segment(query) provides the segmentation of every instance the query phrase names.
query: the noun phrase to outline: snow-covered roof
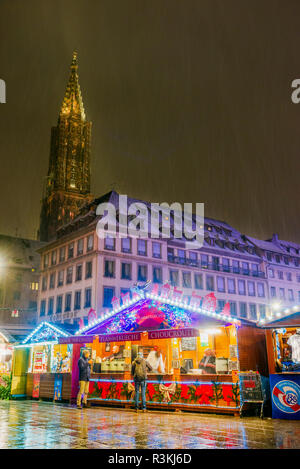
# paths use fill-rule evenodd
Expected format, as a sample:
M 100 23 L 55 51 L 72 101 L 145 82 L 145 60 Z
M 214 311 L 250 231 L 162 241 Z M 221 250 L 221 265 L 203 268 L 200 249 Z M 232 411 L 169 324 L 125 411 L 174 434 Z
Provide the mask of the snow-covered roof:
M 275 252 L 282 254 L 285 254 L 285 251 L 273 242 L 271 241 L 267 241 L 261 240 L 248 236 L 247 235 L 247 239 L 251 242 L 256 246 L 261 249 L 266 251 Z

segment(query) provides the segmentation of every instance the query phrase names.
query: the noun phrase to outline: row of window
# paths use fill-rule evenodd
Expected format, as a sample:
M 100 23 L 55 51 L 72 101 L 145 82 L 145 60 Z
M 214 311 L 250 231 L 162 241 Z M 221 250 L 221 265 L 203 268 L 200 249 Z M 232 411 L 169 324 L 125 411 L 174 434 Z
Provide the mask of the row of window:
M 278 291 L 275 286 L 271 286 L 270 289 L 270 294 L 271 298 L 278 298 L 282 300 L 295 301 L 294 291 L 291 289 L 287 289 L 287 296 L 284 288 L 278 288 Z M 298 291 L 298 302 L 300 302 L 300 291 Z
M 231 316 L 237 316 L 243 318 L 248 318 L 251 320 L 257 320 L 259 313 L 259 318 L 264 319 L 266 318 L 266 304 L 258 304 L 252 303 L 248 304 L 244 302 L 240 302 L 230 301 L 230 312 Z M 218 300 L 218 312 L 223 310 L 225 304 L 225 300 Z
M 82 307 L 87 308 L 91 307 L 91 296 L 92 292 L 91 288 L 86 288 L 82 294 L 82 290 L 75 291 L 73 295 L 71 292 L 64 295 L 58 295 L 54 306 L 54 297 L 42 300 L 40 306 L 40 316 L 52 315 L 55 310 L 56 314 L 73 310 L 80 310 Z M 256 320 L 259 314 L 260 319 L 266 317 L 266 304 L 260 304 L 240 302 L 230 301 L 230 314 L 235 317 L 250 318 L 248 319 Z M 115 295 L 115 287 L 103 287 L 103 308 L 111 308 L 112 304 L 112 300 Z M 219 299 L 217 303 L 217 311 L 221 312 L 225 306 L 226 300 Z M 130 294 L 130 289 L 121 289 L 121 296 L 129 292 Z
M 256 276 L 258 277 L 264 276 L 263 272 L 259 270 L 259 265 L 256 263 L 252 263 L 226 258 L 221 258 L 217 256 L 210 256 L 207 254 L 199 254 L 193 251 L 187 251 L 180 249 L 175 250 L 172 248 L 168 248 L 168 261 L 174 263 L 193 266 L 205 269 L 210 269 L 218 271 L 229 272 L 239 274 Z M 188 252 L 189 257 L 186 256 Z
M 51 316 L 54 312 L 57 314 L 74 310 L 80 310 L 82 307 L 87 308 L 91 308 L 91 302 L 92 288 L 86 288 L 82 297 L 82 291 L 80 290 L 74 292 L 74 295 L 70 292 L 63 295 L 58 295 L 56 298 L 56 303 L 54 306 L 54 297 L 50 297 L 46 303 L 46 299 L 41 300 L 40 305 L 40 316 L 46 316 L 46 307 L 47 309 L 47 314 Z M 72 296 L 74 296 L 73 303 L 72 302 Z M 62 300 L 64 296 L 64 301 Z
M 109 278 L 116 278 L 116 260 L 104 260 L 104 277 Z M 128 280 L 132 280 L 132 264 L 125 262 L 121 262 L 121 270 L 120 275 L 121 279 Z M 148 280 L 148 265 L 137 265 L 137 280 L 144 282 Z M 163 272 L 161 267 L 153 266 L 152 269 L 152 279 L 153 283 L 163 283 Z
M 278 279 L 283 280 L 284 280 L 284 273 L 285 272 L 277 270 L 277 275 Z M 287 281 L 291 281 L 293 280 L 291 272 L 286 272 L 286 279 Z M 269 269 L 269 278 L 275 278 L 275 273 L 274 269 Z M 296 274 L 297 283 L 298 282 L 300 282 L 300 274 Z
M 230 312 L 232 316 L 238 316 L 244 318 L 248 317 L 253 320 L 257 320 L 258 312 L 261 319 L 266 317 L 266 304 L 258 304 L 252 303 L 248 304 L 244 302 L 240 302 L 230 301 Z M 110 308 L 112 299 L 115 295 L 115 287 L 104 287 L 103 302 L 103 307 Z M 218 299 L 217 304 L 217 311 L 220 312 L 222 311 L 225 305 L 226 301 Z M 130 292 L 130 290 L 126 289 L 121 289 L 121 295 Z
M 252 296 L 265 297 L 265 286 L 263 282 L 246 281 L 242 279 L 227 278 L 220 276 L 215 277 L 207 274 L 205 277 L 203 273 L 182 272 L 170 269 L 169 272 L 169 281 L 172 286 L 181 286 L 185 288 L 205 289 L 209 291 L 227 292 L 233 294 L 237 293 L 241 295 L 247 295 Z M 115 278 L 116 274 L 115 269 L 116 262 L 113 260 L 104 260 L 104 277 L 109 278 Z M 132 280 L 132 263 L 122 262 L 121 265 L 121 279 Z M 146 281 L 148 278 L 148 265 L 137 265 L 137 281 Z M 153 266 L 152 269 L 152 279 L 153 283 L 162 283 L 162 277 L 163 275 L 161 267 Z M 192 280 L 194 277 L 194 284 Z
M 272 262 L 274 261 L 277 263 L 281 263 L 282 259 L 285 265 L 289 265 L 291 260 L 297 268 L 299 265 L 299 259 L 297 258 L 289 259 L 289 257 L 287 256 L 283 256 L 279 254 L 275 254 L 271 252 L 266 252 L 266 256 L 268 261 Z M 295 250 L 298 251 L 297 254 L 299 254 L 299 251 L 300 250 Z
M 75 266 L 69 266 L 67 269 L 56 272 L 52 272 L 49 276 L 49 289 L 55 289 L 55 283 L 57 276 L 57 284 L 56 282 L 57 287 L 64 286 L 64 280 L 67 285 L 73 283 L 74 272 L 75 270 L 75 281 L 81 281 L 83 277 L 83 265 L 82 263 Z M 86 261 L 85 264 L 85 279 L 89 279 L 92 278 L 92 261 Z M 47 290 L 48 286 L 48 276 L 46 275 L 42 277 L 42 291 Z
M 58 250 L 56 249 L 44 255 L 43 260 L 43 267 L 44 269 L 51 265 L 56 265 L 57 263 L 61 263 L 68 259 L 74 258 L 76 256 L 81 256 L 84 252 L 84 245 L 86 244 L 85 251 L 88 252 L 92 251 L 94 247 L 94 234 L 87 236 L 87 238 L 82 238 L 77 241 L 75 246 L 75 242 L 71 242 L 68 246 L 63 246 Z M 87 240 L 85 244 L 85 239 Z
M 148 256 L 148 247 L 149 245 L 147 240 L 141 239 L 137 239 L 136 254 L 144 256 Z M 124 253 L 133 253 L 132 244 L 132 238 L 121 238 L 121 251 Z M 152 241 L 152 257 L 157 258 L 162 258 L 162 243 Z M 116 239 L 112 237 L 107 236 L 104 240 L 104 247 L 106 250 L 115 251 L 116 249 Z

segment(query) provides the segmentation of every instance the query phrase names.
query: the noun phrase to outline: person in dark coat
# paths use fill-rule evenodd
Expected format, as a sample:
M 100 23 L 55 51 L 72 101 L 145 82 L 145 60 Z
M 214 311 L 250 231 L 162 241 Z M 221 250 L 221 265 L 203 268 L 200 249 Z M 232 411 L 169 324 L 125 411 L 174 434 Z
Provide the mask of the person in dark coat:
M 81 410 L 81 400 L 83 394 L 83 407 L 87 407 L 87 398 L 89 390 L 89 383 L 91 371 L 92 360 L 90 360 L 90 354 L 88 350 L 84 350 L 81 356 L 78 361 L 79 375 L 79 391 L 77 397 L 77 407 Z
M 143 358 L 143 353 L 139 351 L 137 358 L 133 361 L 131 373 L 132 373 L 134 379 L 135 389 L 135 409 L 137 413 L 139 406 L 139 393 L 141 387 L 142 403 L 142 407 L 144 412 L 146 412 L 146 387 L 147 371 L 152 371 L 152 369 L 148 362 Z

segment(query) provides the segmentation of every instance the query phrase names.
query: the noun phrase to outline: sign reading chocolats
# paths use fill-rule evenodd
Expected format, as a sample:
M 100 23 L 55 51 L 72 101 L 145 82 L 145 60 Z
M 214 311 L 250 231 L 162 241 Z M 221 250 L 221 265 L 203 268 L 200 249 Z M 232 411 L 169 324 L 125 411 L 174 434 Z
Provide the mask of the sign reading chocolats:
M 199 335 L 199 330 L 194 328 L 186 328 L 184 329 L 172 329 L 170 330 L 166 329 L 149 331 L 148 334 L 148 338 L 151 339 L 159 339 L 170 338 L 191 337 L 195 337 Z

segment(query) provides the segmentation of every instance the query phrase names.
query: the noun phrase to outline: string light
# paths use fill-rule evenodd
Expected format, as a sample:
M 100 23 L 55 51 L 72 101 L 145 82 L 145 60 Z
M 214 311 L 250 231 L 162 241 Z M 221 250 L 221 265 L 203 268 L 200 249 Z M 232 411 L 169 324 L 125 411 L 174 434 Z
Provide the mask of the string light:
M 258 324 L 263 324 L 272 322 L 276 317 L 279 318 L 285 315 L 289 315 L 294 313 L 295 312 L 300 312 L 300 305 L 295 305 L 289 308 L 286 308 L 282 310 L 280 308 L 280 304 L 277 303 L 273 304 L 274 310 L 274 314 L 272 311 L 268 319 L 264 319 L 264 318 L 259 319 Z
M 176 307 L 183 310 L 186 315 L 185 309 L 187 309 L 193 312 L 215 318 L 218 320 L 234 323 L 235 325 L 239 325 L 239 320 L 230 316 L 225 315 L 221 313 L 215 313 L 214 311 L 210 311 L 204 308 L 194 307 L 185 303 L 185 302 L 178 299 L 166 298 L 163 294 L 163 296 L 151 293 L 145 293 L 141 291 L 138 298 L 132 299 L 122 306 L 121 307 L 104 314 L 104 316 L 77 331 L 76 335 L 84 333 L 96 326 L 101 324 L 111 317 L 121 312 L 126 311 L 126 318 L 122 316 L 115 320 L 112 325 L 109 326 L 107 333 L 120 332 L 121 328 L 120 324 L 120 320 L 125 327 L 129 328 L 133 326 L 132 320 L 131 311 L 127 311 L 129 307 L 138 303 L 142 299 L 146 298 L 158 301 L 160 303 Z

